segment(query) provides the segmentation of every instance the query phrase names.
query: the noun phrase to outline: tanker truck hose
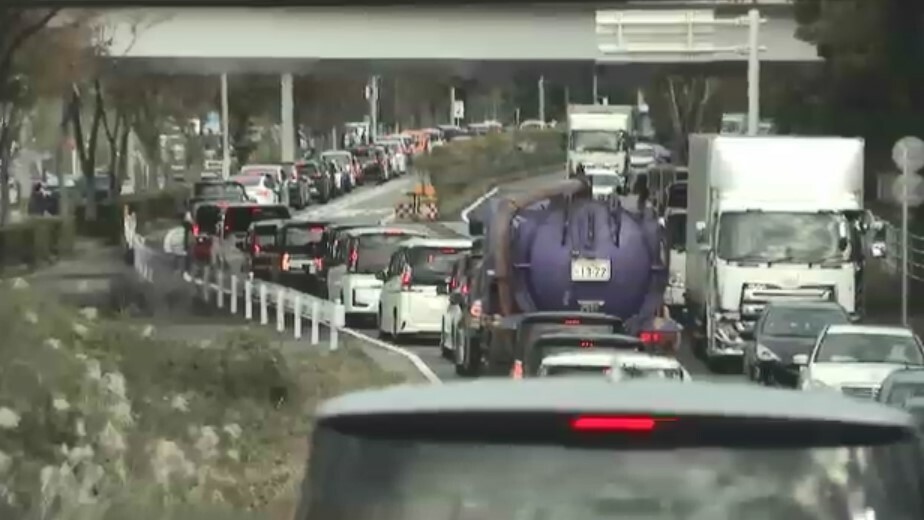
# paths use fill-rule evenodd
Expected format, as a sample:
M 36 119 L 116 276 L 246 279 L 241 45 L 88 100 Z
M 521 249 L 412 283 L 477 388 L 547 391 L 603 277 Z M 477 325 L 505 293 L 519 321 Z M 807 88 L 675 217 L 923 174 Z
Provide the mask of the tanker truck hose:
M 514 313 L 514 298 L 510 279 L 512 270 L 511 235 L 513 219 L 520 208 L 527 207 L 540 201 L 556 197 L 568 197 L 587 190 L 587 181 L 580 179 L 567 179 L 556 184 L 519 195 L 514 195 L 504 198 L 501 202 L 496 213 L 491 220 L 491 233 L 489 245 L 491 251 L 496 251 L 494 270 L 497 283 L 499 309 L 502 316 L 508 316 Z

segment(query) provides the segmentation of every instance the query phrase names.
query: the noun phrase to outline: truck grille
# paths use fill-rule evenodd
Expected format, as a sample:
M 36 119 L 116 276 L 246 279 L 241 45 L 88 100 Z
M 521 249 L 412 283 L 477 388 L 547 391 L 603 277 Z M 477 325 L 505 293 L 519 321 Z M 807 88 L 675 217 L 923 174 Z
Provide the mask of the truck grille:
M 878 386 L 842 386 L 841 389 L 842 393 L 847 396 L 863 399 L 874 399 L 877 397 L 879 388 Z

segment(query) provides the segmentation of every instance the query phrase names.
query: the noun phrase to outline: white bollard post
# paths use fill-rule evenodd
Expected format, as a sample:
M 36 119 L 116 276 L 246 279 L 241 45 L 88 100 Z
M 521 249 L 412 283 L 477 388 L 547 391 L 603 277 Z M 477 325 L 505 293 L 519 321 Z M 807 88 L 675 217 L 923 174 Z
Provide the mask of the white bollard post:
M 268 303 L 267 286 L 261 282 L 260 285 L 259 297 L 260 313 L 260 321 L 261 325 L 268 325 Z
M 245 279 L 244 284 L 245 284 L 244 297 L 245 315 L 245 319 L 250 320 L 253 318 L 253 282 L 249 279 Z
M 336 351 L 339 347 L 339 331 L 345 324 L 345 310 L 343 304 L 337 304 L 334 309 L 334 313 L 330 322 L 330 351 Z
M 319 330 L 320 308 L 320 301 L 316 298 L 312 298 L 311 315 L 311 345 L 317 345 L 319 341 Z
M 205 303 L 209 303 L 210 277 L 211 270 L 209 266 L 205 266 L 203 270 L 202 283 L 202 293 Z
M 285 291 L 283 287 L 279 287 L 277 290 L 277 309 L 276 318 L 277 331 L 282 332 L 285 330 Z
M 221 309 L 224 308 L 224 273 L 221 269 L 216 272 L 217 298 L 217 308 Z
M 238 302 L 238 291 L 237 287 L 238 281 L 237 275 L 232 274 L 230 277 L 230 313 L 235 316 L 237 312 Z
M 294 328 L 294 337 L 296 340 L 301 339 L 302 333 L 302 322 L 301 295 L 296 291 L 293 296 L 293 306 Z

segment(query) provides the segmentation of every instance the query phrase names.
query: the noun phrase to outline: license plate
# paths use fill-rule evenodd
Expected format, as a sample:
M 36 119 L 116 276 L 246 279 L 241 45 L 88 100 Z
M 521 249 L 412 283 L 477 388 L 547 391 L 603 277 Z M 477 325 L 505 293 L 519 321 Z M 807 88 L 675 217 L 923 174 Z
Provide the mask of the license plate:
M 610 280 L 611 276 L 611 261 L 608 259 L 591 259 L 580 258 L 572 260 L 571 267 L 571 280 L 575 282 L 605 282 Z

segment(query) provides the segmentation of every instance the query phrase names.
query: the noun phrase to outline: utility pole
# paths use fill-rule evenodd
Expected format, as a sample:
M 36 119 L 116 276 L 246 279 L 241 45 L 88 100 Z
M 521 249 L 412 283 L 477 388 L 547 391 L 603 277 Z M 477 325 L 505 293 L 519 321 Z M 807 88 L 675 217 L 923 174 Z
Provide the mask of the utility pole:
M 544 76 L 540 76 L 538 83 L 538 119 L 544 123 L 546 121 L 545 114 L 545 83 Z
M 598 69 L 595 63 L 594 67 L 592 79 L 592 86 L 593 104 L 597 104 L 599 99 L 598 84 Z
M 370 80 L 369 108 L 370 116 L 370 137 L 373 142 L 376 140 L 378 131 L 378 101 L 379 97 L 378 84 L 379 80 L 378 76 L 373 75 Z
M 221 120 L 222 142 L 222 178 L 227 179 L 230 175 L 230 155 L 229 132 L 229 90 L 227 73 L 221 73 Z
M 456 96 L 456 90 L 454 86 L 450 88 L 450 100 L 449 113 L 450 117 L 449 120 L 451 125 L 456 125 L 457 123 L 455 114 Z
M 749 29 L 747 82 L 748 94 L 748 135 L 754 136 L 758 134 L 760 118 L 760 52 L 759 37 L 761 21 L 760 13 L 756 8 L 748 11 L 748 25 Z

